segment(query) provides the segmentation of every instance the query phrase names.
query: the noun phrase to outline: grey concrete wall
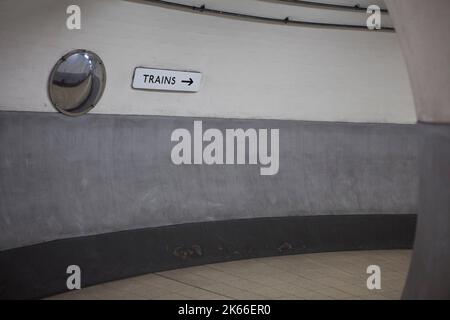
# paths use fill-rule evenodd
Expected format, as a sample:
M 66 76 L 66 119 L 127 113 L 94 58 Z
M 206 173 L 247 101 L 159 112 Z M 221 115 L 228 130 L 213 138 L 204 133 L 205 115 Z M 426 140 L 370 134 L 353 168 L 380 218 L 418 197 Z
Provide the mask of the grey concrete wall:
M 450 23 L 450 2 L 446 0 L 432 0 L 428 1 L 412 0 L 387 0 L 387 5 L 393 17 L 410 75 L 414 98 L 420 121 L 434 124 L 429 126 L 423 125 L 423 140 L 420 151 L 420 183 L 419 214 L 416 237 L 410 270 L 403 295 L 404 299 L 450 299 L 450 138 L 450 125 L 436 125 L 440 123 L 450 124 L 450 43 L 449 39 Z
M 420 175 L 419 202 L 418 209 L 419 213 L 414 250 L 408 277 L 403 295 L 404 299 L 450 299 L 450 126 L 421 125 L 423 134 L 421 138 L 420 166 Z
M 193 128 L 193 118 L 171 117 L 92 115 L 74 118 L 52 113 L 0 112 L 0 250 L 57 239 L 115 231 L 192 222 L 262 217 L 355 214 L 384 214 L 415 213 L 417 193 L 417 127 L 413 125 L 373 124 L 355 124 L 265 120 L 202 119 L 204 128 L 280 128 L 280 170 L 276 176 L 260 176 L 259 166 L 241 165 L 208 165 L 175 166 L 170 159 L 172 144 L 170 137 L 174 128 Z

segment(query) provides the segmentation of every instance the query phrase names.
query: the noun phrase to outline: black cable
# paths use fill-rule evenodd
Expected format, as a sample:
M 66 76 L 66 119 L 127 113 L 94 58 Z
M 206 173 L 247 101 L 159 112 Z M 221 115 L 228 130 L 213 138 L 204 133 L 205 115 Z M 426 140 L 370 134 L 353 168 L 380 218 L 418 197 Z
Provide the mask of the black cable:
M 353 6 L 351 5 L 336 4 L 321 2 L 310 1 L 304 0 L 258 0 L 261 1 L 279 3 L 283 3 L 301 6 L 317 8 L 322 8 L 335 10 L 356 11 L 367 12 L 368 7 L 362 7 L 358 5 Z M 380 9 L 380 12 L 388 14 L 388 9 Z
M 318 27 L 340 29 L 349 29 L 363 31 L 383 31 L 394 32 L 395 28 L 383 28 L 379 30 L 369 30 L 366 26 L 341 24 L 330 23 L 312 22 L 308 21 L 292 20 L 288 17 L 281 19 L 238 13 L 206 8 L 206 5 L 194 6 L 173 2 L 161 0 L 138 0 L 138 2 L 143 2 L 162 7 L 171 8 L 186 11 L 192 11 L 198 13 L 220 16 L 245 20 L 259 22 L 297 26 Z

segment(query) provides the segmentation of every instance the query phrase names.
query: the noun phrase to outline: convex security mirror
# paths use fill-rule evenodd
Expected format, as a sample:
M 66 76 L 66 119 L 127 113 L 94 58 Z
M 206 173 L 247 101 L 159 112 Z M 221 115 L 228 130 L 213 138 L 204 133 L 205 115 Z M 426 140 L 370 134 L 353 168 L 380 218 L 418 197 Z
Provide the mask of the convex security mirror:
M 49 96 L 51 101 L 55 108 L 64 114 L 74 116 L 85 114 L 95 107 L 102 95 L 106 84 L 106 73 L 104 65 L 99 56 L 92 52 L 85 50 L 74 50 L 63 56 L 55 65 L 50 75 L 49 82 Z

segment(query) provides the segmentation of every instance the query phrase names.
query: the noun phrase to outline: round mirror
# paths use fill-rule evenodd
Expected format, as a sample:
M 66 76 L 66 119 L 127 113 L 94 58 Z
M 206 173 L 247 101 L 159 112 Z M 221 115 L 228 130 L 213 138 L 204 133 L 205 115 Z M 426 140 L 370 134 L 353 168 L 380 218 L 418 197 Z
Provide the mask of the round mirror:
M 84 50 L 76 50 L 68 53 L 59 60 L 54 67 L 51 73 L 49 81 L 49 96 L 52 103 L 57 110 L 67 115 L 75 116 L 84 114 L 90 111 L 99 101 L 103 93 L 106 82 L 106 72 L 102 61 L 95 53 Z

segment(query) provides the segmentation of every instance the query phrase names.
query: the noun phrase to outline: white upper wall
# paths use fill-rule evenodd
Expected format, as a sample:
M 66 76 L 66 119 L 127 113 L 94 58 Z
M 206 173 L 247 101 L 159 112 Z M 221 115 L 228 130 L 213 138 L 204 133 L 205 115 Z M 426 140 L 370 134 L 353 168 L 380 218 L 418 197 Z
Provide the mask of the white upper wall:
M 407 72 L 400 50 L 396 33 L 323 29 L 258 23 L 191 13 L 120 0 L 35 0 L 1 0 L 0 5 L 0 110 L 55 112 L 47 96 L 47 82 L 50 71 L 59 58 L 70 50 L 81 48 L 94 51 L 103 59 L 107 72 L 107 86 L 99 105 L 91 112 L 106 114 L 131 114 L 312 120 L 332 121 L 414 123 L 416 118 Z M 131 90 L 132 73 L 136 66 L 140 66 L 199 71 L 203 73 L 203 83 L 198 93 L 176 93 Z M 71 4 L 79 4 L 82 11 L 82 29 L 73 31 L 66 30 L 66 7 Z
M 167 2 L 175 3 L 198 7 L 204 5 L 210 9 L 219 10 L 237 13 L 280 19 L 284 19 L 287 17 L 292 20 L 296 20 L 323 23 L 330 23 L 352 25 L 360 25 L 365 26 L 368 17 L 366 12 L 362 11 L 357 11 L 337 10 L 326 8 L 320 8 L 309 6 L 301 6 L 292 2 L 290 3 L 273 0 L 164 0 Z M 393 27 L 391 19 L 388 15 L 383 13 L 381 21 L 384 27 Z M 383 8 L 379 1 L 369 0 Z M 348 1 L 347 5 L 353 5 L 353 1 Z M 321 0 L 322 2 L 331 3 L 327 0 Z M 364 4 L 359 4 L 364 8 Z

